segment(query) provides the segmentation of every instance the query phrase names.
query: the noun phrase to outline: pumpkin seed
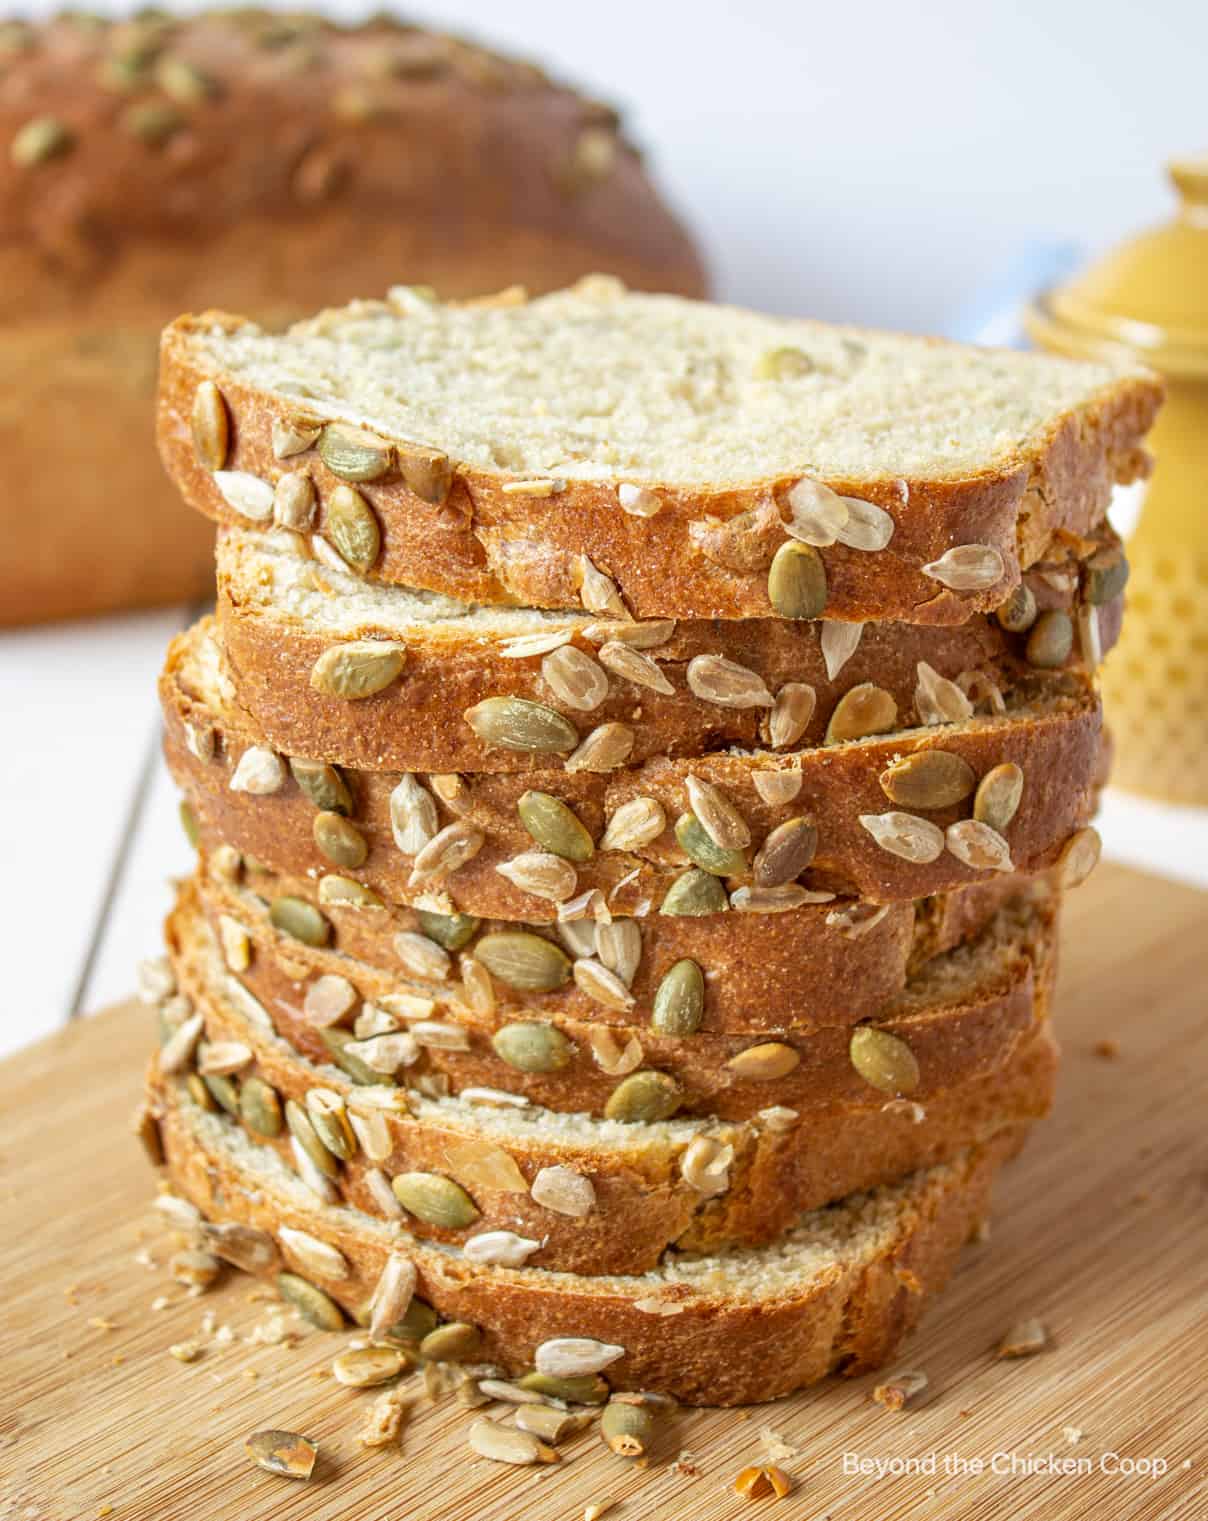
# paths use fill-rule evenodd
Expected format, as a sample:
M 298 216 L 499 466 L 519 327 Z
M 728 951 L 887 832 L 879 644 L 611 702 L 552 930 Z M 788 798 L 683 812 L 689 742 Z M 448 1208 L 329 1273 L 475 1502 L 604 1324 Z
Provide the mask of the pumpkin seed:
M 479 1218 L 480 1213 L 467 1192 L 452 1180 L 437 1174 L 421 1172 L 409 1172 L 393 1177 L 391 1185 L 397 1200 L 409 1213 L 428 1224 L 449 1229 L 463 1229 Z
M 1073 645 L 1074 629 L 1073 622 L 1068 614 L 1061 610 L 1051 609 L 1041 613 L 1028 636 L 1025 653 L 1028 663 L 1041 669 L 1050 669 L 1062 666 L 1070 655 Z
M 835 706 L 825 732 L 825 743 L 839 743 L 891 731 L 897 723 L 897 704 L 891 694 L 872 683 L 864 682 L 848 690 Z
M 427 1334 L 420 1343 L 419 1352 L 421 1357 L 431 1362 L 460 1362 L 470 1360 L 478 1350 L 481 1342 L 481 1333 L 478 1327 L 465 1322 L 451 1322 L 440 1326 Z
M 816 707 L 816 692 L 809 684 L 790 682 L 781 686 L 776 695 L 774 705 L 766 720 L 767 740 L 774 749 L 784 749 L 796 744 L 804 734 Z
M 334 766 L 318 761 L 291 756 L 289 763 L 291 774 L 300 789 L 319 810 L 350 817 L 354 810 L 352 795 L 343 777 Z
M 468 944 L 480 926 L 481 919 L 472 915 L 459 913 L 448 915 L 418 909 L 417 916 L 424 934 L 450 952 L 458 951 Z
M 325 505 L 324 524 L 327 536 L 348 566 L 360 574 L 365 575 L 377 560 L 381 545 L 381 534 L 376 516 L 363 496 L 351 486 L 341 485 L 332 492 Z
M 284 1430 L 270 1429 L 253 1433 L 245 1442 L 245 1451 L 260 1468 L 277 1475 L 306 1481 L 311 1477 L 318 1454 L 318 1445 L 305 1436 Z
M 615 1088 L 604 1106 L 604 1114 L 607 1119 L 631 1123 L 655 1123 L 671 1118 L 679 1108 L 682 1101 L 682 1092 L 677 1082 L 667 1074 L 647 1069 L 631 1074 Z
M 1095 827 L 1087 826 L 1075 832 L 1063 845 L 1056 862 L 1061 886 L 1068 890 L 1081 885 L 1089 876 L 1097 864 L 1101 853 L 1101 839 Z
M 251 1076 L 245 1080 L 241 1086 L 239 1097 L 239 1107 L 241 1119 L 248 1129 L 259 1135 L 273 1137 L 280 1134 L 283 1124 L 282 1108 L 279 1096 L 272 1086 L 259 1077 Z
M 346 1323 L 344 1313 L 330 1296 L 301 1276 L 287 1272 L 277 1273 L 276 1284 L 279 1293 L 302 1317 L 319 1329 L 332 1332 L 342 1330 Z
M 334 423 L 323 428 L 316 443 L 317 451 L 327 468 L 344 481 L 365 482 L 379 479 L 390 471 L 394 462 L 394 450 L 389 444 L 367 431 Z
M 275 928 L 309 946 L 316 947 L 326 944 L 330 937 L 331 925 L 322 913 L 310 903 L 303 899 L 284 894 L 272 900 L 269 912 L 270 921 Z
M 1112 601 L 1124 591 L 1129 575 L 1129 565 L 1122 551 L 1115 547 L 1107 547 L 1096 552 L 1086 563 L 1084 570 L 1084 593 L 1087 601 L 1096 606 Z
M 653 1001 L 651 1028 L 659 1034 L 678 1037 L 691 1035 L 700 1029 L 704 1013 L 705 983 L 703 974 L 698 964 L 690 959 L 682 959 L 673 965 L 660 981 Z
M 365 640 L 335 645 L 323 652 L 314 663 L 310 676 L 310 686 L 322 694 L 351 701 L 362 700 L 383 691 L 396 680 L 404 668 L 406 649 L 402 644 L 387 641 Z
M 654 1438 L 656 1426 L 655 1418 L 649 1408 L 620 1402 L 610 1402 L 602 1413 L 600 1428 L 601 1435 L 607 1446 L 617 1455 L 636 1458 L 643 1455 Z
M 881 789 L 892 801 L 908 809 L 938 809 L 952 806 L 964 799 L 975 789 L 976 779 L 973 769 L 962 756 L 939 749 L 919 750 L 895 760 L 880 776 Z
M 229 414 L 224 397 L 214 382 L 207 380 L 199 384 L 194 396 L 191 419 L 192 435 L 196 457 L 203 468 L 209 471 L 222 470 L 227 463 L 230 433 Z
M 368 854 L 368 845 L 359 830 L 345 818 L 335 812 L 321 812 L 316 814 L 313 823 L 313 837 L 316 846 L 324 857 L 334 865 L 355 869 L 362 865 Z
M 199 105 L 217 94 L 217 85 L 213 78 L 183 59 L 169 56 L 159 63 L 156 70 L 156 81 L 164 92 L 180 104 L 188 106 Z
M 474 1453 L 487 1459 L 517 1465 L 525 1465 L 556 1462 L 560 1459 L 556 1450 L 529 1433 L 513 1427 L 507 1427 L 487 1418 L 478 1418 L 471 1423 L 468 1434 L 469 1446 Z
M 475 946 L 475 958 L 484 965 L 491 974 L 509 986 L 518 990 L 540 992 L 551 991 L 565 984 L 571 975 L 571 961 L 558 946 L 536 934 L 522 931 L 503 931 L 485 935 Z
M 772 607 L 781 616 L 794 619 L 816 619 L 822 615 L 827 601 L 827 579 L 822 559 L 814 547 L 790 538 L 776 550 L 768 575 L 767 590 Z
M 23 168 L 33 167 L 68 152 L 75 145 L 75 136 L 69 128 L 54 117 L 39 117 L 28 122 L 15 134 L 10 147 L 10 157 L 14 164 Z
M 181 800 L 178 811 L 180 823 L 187 841 L 194 850 L 199 849 L 200 839 L 200 833 L 196 814 L 191 804 L 186 800 Z
M 355 1388 L 376 1387 L 393 1381 L 410 1368 L 410 1361 L 399 1348 L 374 1345 L 353 1348 L 337 1356 L 332 1363 L 332 1376 L 343 1386 Z
M 741 875 L 748 869 L 744 851 L 717 846 L 694 813 L 688 812 L 681 815 L 675 826 L 676 839 L 694 865 L 703 871 L 718 877 Z
M 852 1033 L 849 1049 L 851 1062 L 859 1075 L 872 1086 L 888 1094 L 908 1094 L 916 1089 L 920 1080 L 918 1062 L 906 1043 L 886 1031 L 870 1026 L 860 1026 Z
M 814 371 L 815 365 L 809 356 L 801 349 L 791 346 L 783 346 L 765 351 L 756 363 L 755 374 L 758 379 L 781 380 L 801 377 Z
M 547 793 L 530 790 L 524 793 L 519 800 L 517 810 L 522 824 L 536 842 L 555 855 L 577 863 L 585 862 L 591 858 L 595 849 L 590 833 L 571 809 L 559 799 Z
M 435 1309 L 427 1302 L 420 1298 L 412 1296 L 404 1315 L 385 1332 L 389 1339 L 406 1342 L 420 1342 L 439 1324 L 439 1317 Z
M 698 868 L 692 868 L 675 879 L 664 896 L 659 912 L 666 916 L 703 916 L 724 911 L 729 907 L 725 889 L 716 877 Z
M 1027 584 L 1021 582 L 1009 599 L 996 610 L 995 617 L 1001 627 L 1010 632 L 1021 633 L 1028 631 L 1035 623 L 1038 611 L 1035 595 Z
M 210 1094 L 220 1107 L 233 1117 L 240 1117 L 240 1103 L 238 1086 L 232 1078 L 226 1075 L 202 1074 L 202 1080 Z
M 571 1404 L 600 1405 L 607 1401 L 611 1391 L 606 1381 L 598 1374 L 571 1376 L 561 1376 L 538 1372 L 534 1370 L 522 1376 L 517 1382 L 520 1388 Z
M 348 1047 L 357 1043 L 353 1032 L 336 1028 L 324 1028 L 319 1034 L 333 1061 L 353 1082 L 363 1086 L 391 1085 L 394 1080 L 390 1075 L 379 1072 L 358 1056 L 355 1051 L 348 1051 Z
M 778 887 L 794 881 L 813 861 L 817 849 L 818 831 L 812 819 L 799 816 L 786 821 L 771 831 L 765 839 L 753 862 L 754 883 L 759 887 L 768 888 Z
M 159 147 L 165 144 L 186 125 L 186 117 L 177 107 L 165 101 L 148 101 L 132 105 L 122 114 L 122 124 L 125 131 L 152 147 Z
M 203 1078 L 195 1072 L 190 1072 L 185 1079 L 186 1088 L 190 1097 L 197 1106 L 205 1112 L 211 1113 L 216 1111 L 218 1107 Z
M 465 712 L 464 717 L 482 744 L 519 752 L 566 753 L 574 749 L 578 742 L 578 734 L 574 727 L 564 716 L 541 704 L 517 697 L 495 697 L 486 699 Z
M 569 1063 L 572 1053 L 571 1045 L 563 1034 L 554 1027 L 536 1022 L 515 1022 L 502 1026 L 492 1037 L 492 1045 L 497 1055 L 510 1066 L 524 1072 L 543 1073 L 562 1069 Z
M 744 1050 L 726 1062 L 727 1069 L 740 1079 L 754 1081 L 770 1081 L 785 1076 L 800 1064 L 800 1053 L 784 1042 L 765 1042 Z
M 984 775 L 977 787 L 973 807 L 973 820 L 986 824 L 1000 834 L 1008 827 L 1015 815 L 1021 800 L 1024 778 L 1023 770 L 1013 762 L 1006 762 L 994 767 Z
M 296 1100 L 288 1099 L 285 1106 L 285 1120 L 291 1134 L 311 1161 L 326 1178 L 333 1179 L 339 1175 L 339 1163 L 335 1155 L 323 1144 L 307 1111 Z

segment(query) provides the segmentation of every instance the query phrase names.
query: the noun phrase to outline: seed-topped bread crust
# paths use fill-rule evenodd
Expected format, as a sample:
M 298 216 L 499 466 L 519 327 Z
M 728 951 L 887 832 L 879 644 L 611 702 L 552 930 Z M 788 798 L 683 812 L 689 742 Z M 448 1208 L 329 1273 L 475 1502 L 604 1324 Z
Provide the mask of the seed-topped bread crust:
M 189 502 L 221 522 L 248 522 L 195 446 L 191 421 L 199 386 L 217 385 L 232 423 L 224 469 L 272 488 L 285 473 L 304 472 L 314 485 L 324 534 L 340 487 L 352 479 L 378 534 L 362 573 L 482 603 L 615 608 L 636 617 L 818 617 L 953 624 L 1003 604 L 1019 584 L 1020 570 L 1047 556 L 1065 534 L 1085 535 L 1104 517 L 1113 484 L 1133 482 L 1149 468 L 1141 446 L 1162 394 L 1159 381 L 1140 369 L 1095 367 L 761 316 L 627 293 L 615 282 L 594 280 L 532 303 L 467 312 L 417 302 L 406 292 L 320 316 L 277 340 L 222 312 L 182 318 L 164 334 L 158 439 L 169 472 Z M 767 377 L 760 354 L 788 347 L 805 360 L 797 377 Z M 462 366 L 458 407 L 426 401 L 452 363 Z M 872 409 L 886 424 L 870 442 L 864 419 Z

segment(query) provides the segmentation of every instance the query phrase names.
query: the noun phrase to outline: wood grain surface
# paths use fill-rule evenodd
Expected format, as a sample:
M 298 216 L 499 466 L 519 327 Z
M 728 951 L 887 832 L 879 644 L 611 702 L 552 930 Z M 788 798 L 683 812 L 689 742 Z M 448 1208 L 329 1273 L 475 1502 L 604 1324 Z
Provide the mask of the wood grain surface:
M 1066 1058 L 1059 1106 L 999 1185 L 992 1240 L 969 1250 L 955 1281 L 895 1366 L 925 1369 L 931 1385 L 919 1404 L 895 1415 L 868 1400 L 876 1378 L 832 1382 L 799 1397 L 746 1411 L 680 1411 L 645 1469 L 611 1456 L 592 1431 L 564 1446 L 564 1462 L 541 1469 L 511 1468 L 471 1456 L 464 1437 L 471 1415 L 451 1401 L 418 1404 L 397 1450 L 363 1452 L 354 1436 L 371 1395 L 338 1387 L 326 1372 L 343 1339 L 301 1329 L 293 1347 L 252 1345 L 244 1340 L 272 1309 L 265 1289 L 234 1273 L 209 1294 L 191 1300 L 169 1277 L 173 1234 L 147 1205 L 156 1183 L 127 1131 L 151 1034 L 148 1012 L 128 1006 L 76 1025 L 0 1066 L 0 1519 L 23 1521 L 579 1521 L 589 1501 L 617 1500 L 609 1521 L 718 1521 L 767 1514 L 770 1521 L 1184 1521 L 1208 1516 L 1208 1398 L 1205 1069 L 1208 1052 L 1208 894 L 1107 866 L 1070 900 L 1058 1021 Z M 274 1477 L 250 1466 L 242 1440 L 266 1426 L 303 1431 L 321 1444 L 318 1468 L 308 1485 Z M 741 1466 L 759 1460 L 766 1428 L 793 1447 L 791 1496 L 745 1503 L 729 1487 Z M 990 1350 L 1010 1323 L 1039 1315 L 1054 1334 L 1053 1349 L 1024 1362 L 995 1362 Z M 236 1335 L 186 1366 L 168 1354 L 211 1314 Z M 937 1471 L 883 1476 L 845 1472 L 845 1458 L 934 1462 Z M 1112 1471 L 1147 1459 L 1149 1472 Z

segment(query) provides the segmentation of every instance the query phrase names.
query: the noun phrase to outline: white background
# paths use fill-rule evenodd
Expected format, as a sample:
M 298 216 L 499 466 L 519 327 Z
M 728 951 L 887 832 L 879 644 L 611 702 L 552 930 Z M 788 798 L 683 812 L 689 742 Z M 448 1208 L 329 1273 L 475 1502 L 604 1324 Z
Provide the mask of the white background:
M 417 18 L 537 57 L 554 73 L 624 107 L 632 136 L 650 149 L 655 175 L 704 243 L 718 294 L 767 309 L 942 331 L 1022 245 L 1039 238 L 1102 246 L 1170 210 L 1160 166 L 1170 157 L 1208 150 L 1208 5 L 1165 0 L 1142 7 L 1113 0 L 985 5 L 973 0 L 920 3 L 655 3 L 510 0 L 505 4 L 431 2 Z M 154 949 L 168 872 L 188 868 L 170 790 L 157 768 L 149 791 L 139 784 L 154 764 L 154 678 L 167 637 L 187 616 L 176 611 L 0 637 L 0 675 L 6 742 L 0 749 L 0 922 L 4 927 L 6 1001 L 0 1051 L 47 1031 L 73 1010 L 94 1008 L 127 992 L 133 959 Z M 1208 882 L 1203 821 L 1109 798 L 1103 832 L 1114 854 Z

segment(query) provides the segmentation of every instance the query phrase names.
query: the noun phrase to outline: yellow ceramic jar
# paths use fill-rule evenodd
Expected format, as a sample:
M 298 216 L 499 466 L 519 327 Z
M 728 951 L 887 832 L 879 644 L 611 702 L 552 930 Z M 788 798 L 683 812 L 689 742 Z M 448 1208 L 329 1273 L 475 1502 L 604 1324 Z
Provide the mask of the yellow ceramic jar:
M 1046 295 L 1027 313 L 1028 331 L 1047 350 L 1083 358 L 1131 356 L 1163 374 L 1169 395 L 1148 444 L 1157 462 L 1127 548 L 1131 570 L 1122 638 L 1102 671 L 1106 714 L 1117 743 L 1112 781 L 1131 790 L 1179 802 L 1208 804 L 1208 159 L 1173 164 L 1169 173 L 1183 200 L 1175 221 L 1137 237 L 1064 287 Z

